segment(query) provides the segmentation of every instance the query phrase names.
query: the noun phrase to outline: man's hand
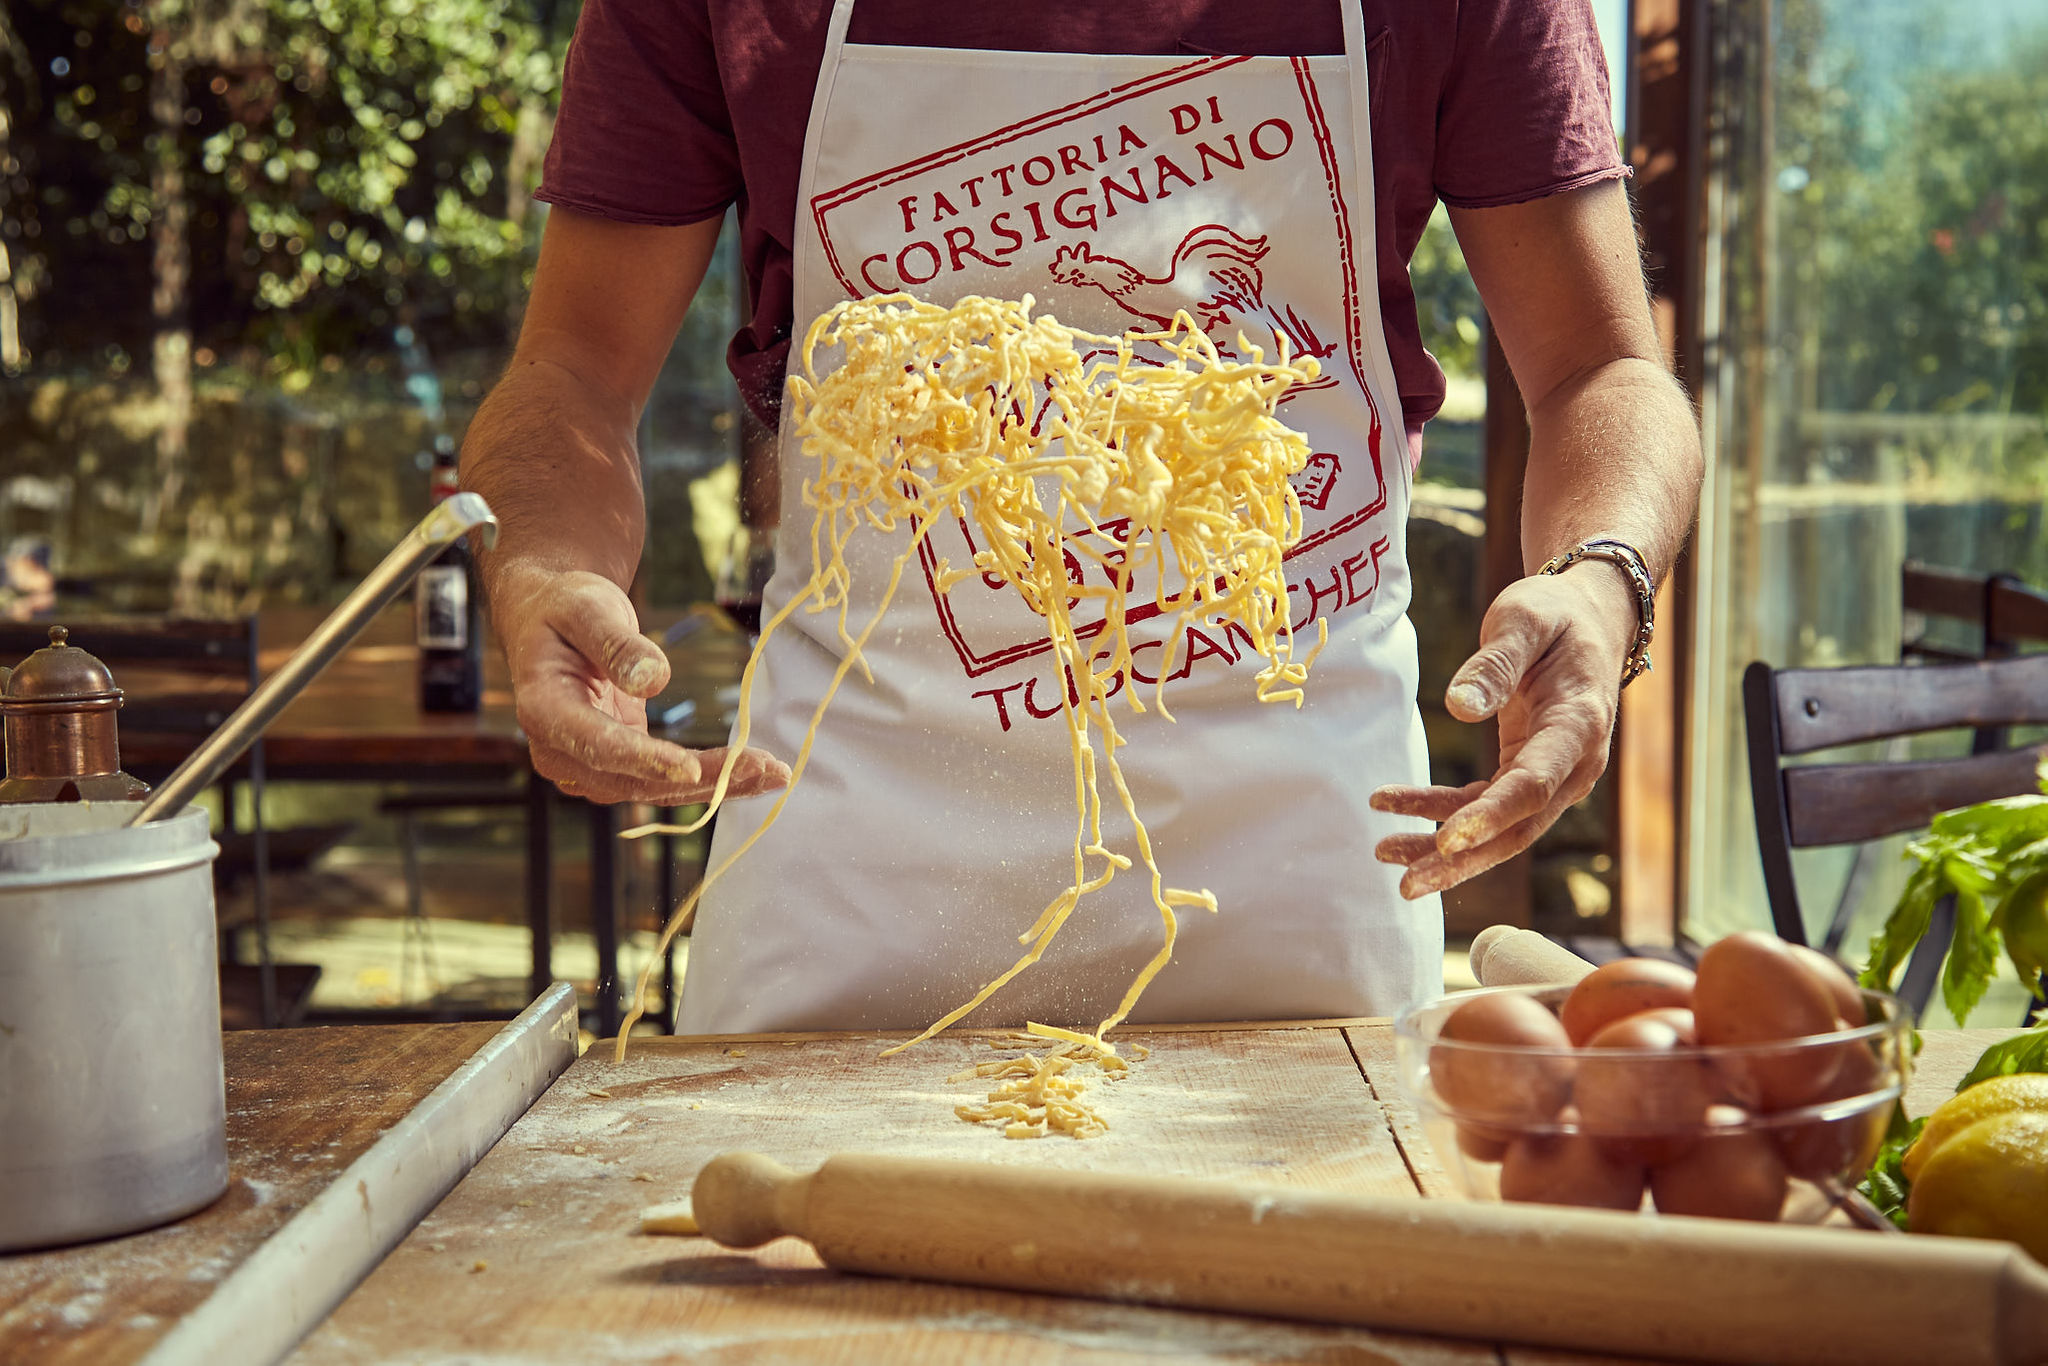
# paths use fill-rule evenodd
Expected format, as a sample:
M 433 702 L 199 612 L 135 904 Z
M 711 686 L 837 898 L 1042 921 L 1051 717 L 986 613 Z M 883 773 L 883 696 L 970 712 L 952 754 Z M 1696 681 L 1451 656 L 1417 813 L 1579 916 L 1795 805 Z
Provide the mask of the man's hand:
M 644 702 L 668 682 L 667 659 L 642 633 L 624 590 L 640 560 L 646 520 L 634 434 L 645 402 L 713 255 L 720 219 L 680 226 L 627 225 L 559 208 L 548 215 L 537 271 L 513 361 L 468 427 L 462 457 L 462 485 L 486 497 L 499 519 L 498 546 L 478 558 L 492 622 L 510 662 L 519 721 L 528 734 L 535 769 L 567 792 L 597 802 L 695 803 L 709 798 L 727 751 L 693 751 L 648 736 Z M 764 753 L 749 750 L 736 762 L 728 795 L 747 796 L 787 785 L 787 767 Z
M 1375 848 L 1379 860 L 1407 866 L 1400 891 L 1411 900 L 1464 881 L 1526 849 L 1568 806 L 1584 797 L 1605 770 L 1617 708 L 1621 673 L 1635 629 L 1636 604 L 1617 569 L 1603 561 L 1584 561 L 1557 575 L 1525 577 L 1502 592 L 1483 618 L 1480 649 L 1458 670 L 1445 694 L 1452 716 L 1468 723 L 1498 715 L 1501 765 L 1493 778 L 1459 788 L 1388 785 L 1372 794 L 1373 809 L 1441 822 L 1437 833 L 1392 835 Z
M 641 633 L 629 598 L 614 582 L 596 573 L 507 568 L 496 577 L 492 614 L 510 664 L 519 722 L 528 735 L 534 768 L 568 794 L 598 803 L 641 802 L 657 805 L 686 805 L 708 800 L 727 756 L 726 749 L 692 751 L 648 735 L 644 701 L 667 685 L 670 670 L 661 650 Z M 779 789 L 790 780 L 787 766 L 764 752 L 748 748 L 738 758 L 726 796 L 743 797 Z

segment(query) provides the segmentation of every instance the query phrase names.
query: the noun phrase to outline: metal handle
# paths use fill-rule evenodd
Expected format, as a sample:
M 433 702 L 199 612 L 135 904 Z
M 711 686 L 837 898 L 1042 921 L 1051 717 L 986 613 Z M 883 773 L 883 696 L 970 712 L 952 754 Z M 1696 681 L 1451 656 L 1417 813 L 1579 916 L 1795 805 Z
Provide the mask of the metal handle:
M 444 499 L 380 562 L 277 671 L 261 683 L 228 718 L 144 802 L 130 824 L 137 825 L 174 815 L 219 777 L 317 674 L 333 661 L 382 609 L 409 585 L 420 570 L 452 542 L 474 528 L 482 527 L 486 547 L 495 545 L 498 523 L 482 496 L 463 491 Z

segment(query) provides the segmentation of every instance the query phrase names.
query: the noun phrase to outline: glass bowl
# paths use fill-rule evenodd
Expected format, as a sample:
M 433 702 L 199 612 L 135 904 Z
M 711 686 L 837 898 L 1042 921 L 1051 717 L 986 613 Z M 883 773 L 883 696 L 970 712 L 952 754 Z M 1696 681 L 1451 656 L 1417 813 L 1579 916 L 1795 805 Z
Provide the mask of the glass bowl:
M 1451 1013 L 1483 996 L 1525 995 L 1555 1014 L 1571 988 L 1510 986 L 1449 996 L 1403 1012 L 1394 1022 L 1399 1080 L 1452 1184 L 1467 1198 L 1809 1223 L 1827 1218 L 1865 1173 L 1883 1139 L 1910 1068 L 1910 1019 L 1895 997 L 1863 990 L 1868 1025 L 1766 1044 L 1648 1050 L 1470 1042 L 1438 1037 Z

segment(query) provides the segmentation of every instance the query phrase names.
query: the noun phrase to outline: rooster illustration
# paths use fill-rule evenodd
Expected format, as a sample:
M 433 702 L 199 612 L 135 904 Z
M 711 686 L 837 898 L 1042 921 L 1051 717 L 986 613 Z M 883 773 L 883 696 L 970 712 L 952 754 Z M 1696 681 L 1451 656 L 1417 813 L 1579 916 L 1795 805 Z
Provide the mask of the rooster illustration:
M 1223 355 L 1234 354 L 1227 343 L 1236 329 L 1262 322 L 1273 334 L 1276 349 L 1284 337 L 1290 355 L 1325 359 L 1336 351 L 1334 344 L 1323 343 L 1290 304 L 1283 313 L 1265 304 L 1261 263 L 1269 251 L 1267 237 L 1248 238 L 1224 225 L 1206 224 L 1189 231 L 1174 249 L 1164 274 L 1152 277 L 1120 258 L 1098 255 L 1086 241 L 1059 248 L 1047 270 L 1058 284 L 1097 289 L 1132 317 L 1154 329 L 1165 330 L 1178 310 L 1187 309 L 1199 329 L 1213 337 Z M 1328 372 L 1296 392 L 1334 386 L 1337 378 Z
M 1049 269 L 1055 281 L 1069 286 L 1098 288 L 1127 313 L 1159 330 L 1168 327 L 1175 312 L 1186 307 L 1205 333 L 1230 324 L 1235 316 L 1261 308 L 1263 279 L 1259 264 L 1268 253 L 1267 237 L 1249 239 L 1222 225 L 1209 224 L 1191 230 L 1174 250 L 1165 274 L 1151 277 L 1119 258 L 1096 255 L 1088 242 L 1060 247 Z

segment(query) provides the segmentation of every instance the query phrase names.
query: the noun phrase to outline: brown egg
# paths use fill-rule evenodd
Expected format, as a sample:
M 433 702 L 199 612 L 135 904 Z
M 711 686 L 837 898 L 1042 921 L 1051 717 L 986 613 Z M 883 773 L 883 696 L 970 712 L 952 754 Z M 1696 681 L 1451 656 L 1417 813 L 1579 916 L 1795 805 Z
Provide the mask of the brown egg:
M 1692 1047 L 1698 1043 L 1696 1018 L 1692 1010 L 1681 1007 L 1659 1007 L 1643 1011 L 1627 1018 L 1642 1021 L 1655 1021 L 1668 1025 L 1675 1033 L 1677 1046 Z
M 1781 940 L 1760 932 L 1740 932 L 1711 944 L 1700 958 L 1693 1000 L 1700 1044 L 1744 1045 L 1795 1039 L 1832 1032 L 1836 1026 L 1835 1001 L 1821 979 Z M 1841 1063 L 1842 1050 L 1812 1046 L 1772 1056 L 1720 1060 L 1718 1064 L 1732 1093 L 1764 1111 L 1805 1105 L 1826 1086 Z
M 1697 1058 L 1671 1056 L 1672 1050 L 1686 1047 L 1687 1011 L 1659 1010 L 1617 1020 L 1594 1036 L 1580 1062 L 1573 1096 L 1585 1128 L 1605 1155 L 1618 1162 L 1646 1165 L 1672 1160 L 1690 1148 L 1715 1093 L 1710 1072 Z
M 1639 1208 L 1647 1179 L 1641 1165 L 1612 1160 L 1584 1135 L 1566 1133 L 1520 1137 L 1507 1146 L 1500 1172 L 1500 1194 L 1505 1201 L 1545 1203 L 1620 1210 Z
M 1883 1139 L 1892 1107 L 1885 1103 L 1874 1103 L 1864 1111 L 1834 1119 L 1814 1121 L 1778 1129 L 1772 1137 L 1790 1173 L 1813 1182 L 1849 1176 L 1867 1169 Z M 1845 1046 L 1843 1061 L 1836 1074 L 1812 1103 L 1817 1104 L 1871 1094 L 1880 1088 L 1885 1070 L 1866 1042 Z
M 1479 1162 L 1497 1162 L 1501 1160 L 1509 1143 L 1504 1131 L 1490 1126 L 1459 1123 L 1455 1125 L 1457 1147 L 1466 1157 Z
M 1659 1213 L 1770 1221 L 1778 1219 L 1788 1188 L 1787 1172 L 1774 1145 L 1763 1132 L 1738 1131 L 1703 1136 L 1686 1154 L 1650 1170 L 1648 1183 Z M 1716 1105 L 1709 1114 L 1709 1122 L 1722 1127 L 1738 1125 L 1750 1118 L 1744 1111 Z
M 1818 979 L 1829 994 L 1837 1017 L 1851 1028 L 1858 1028 L 1868 1023 L 1862 992 L 1842 965 L 1825 953 L 1807 946 L 1787 943 L 1786 947 Z
M 1570 1042 L 1557 1018 L 1542 1004 L 1526 994 L 1506 992 L 1479 994 L 1455 1009 L 1443 1023 L 1439 1044 L 1430 1051 L 1432 1085 L 1445 1108 L 1477 1137 L 1505 1141 L 1516 1128 L 1550 1121 L 1569 1098 L 1574 1067 L 1572 1057 L 1444 1046 L 1461 1043 L 1555 1049 L 1568 1054 Z
M 1619 1019 L 1658 1007 L 1690 1008 L 1694 981 L 1693 971 L 1679 965 L 1651 958 L 1623 958 L 1603 965 L 1577 983 L 1558 1014 L 1573 1044 L 1584 1047 L 1603 1027 Z

